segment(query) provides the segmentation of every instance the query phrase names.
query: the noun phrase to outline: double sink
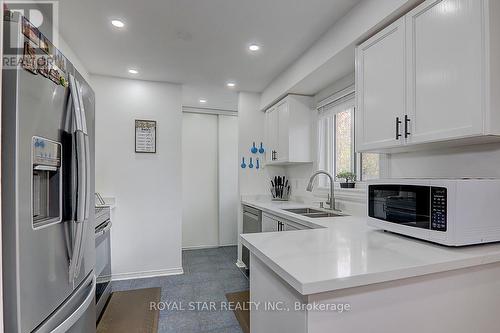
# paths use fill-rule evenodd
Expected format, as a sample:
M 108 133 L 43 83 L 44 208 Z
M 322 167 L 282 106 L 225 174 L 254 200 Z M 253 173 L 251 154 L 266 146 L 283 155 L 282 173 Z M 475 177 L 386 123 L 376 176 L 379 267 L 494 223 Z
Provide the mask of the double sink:
M 328 212 L 323 210 L 319 210 L 311 208 L 295 208 L 293 209 L 284 209 L 285 211 L 300 215 L 311 218 L 319 218 L 336 217 L 347 216 L 344 214 L 332 212 Z

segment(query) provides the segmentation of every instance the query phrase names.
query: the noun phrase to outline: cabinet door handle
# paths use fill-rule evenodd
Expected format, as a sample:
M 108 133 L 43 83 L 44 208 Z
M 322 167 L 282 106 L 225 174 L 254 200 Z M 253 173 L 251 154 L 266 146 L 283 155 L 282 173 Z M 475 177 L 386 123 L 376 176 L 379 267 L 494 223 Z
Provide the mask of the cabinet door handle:
M 409 127 L 409 123 L 411 120 L 406 114 L 405 116 L 405 138 L 409 138 L 408 137 L 411 133 L 411 131 L 410 133 L 408 129 Z
M 399 117 L 396 117 L 396 140 L 400 140 L 399 139 L 402 135 L 400 133 L 400 126 L 402 122 L 401 121 Z

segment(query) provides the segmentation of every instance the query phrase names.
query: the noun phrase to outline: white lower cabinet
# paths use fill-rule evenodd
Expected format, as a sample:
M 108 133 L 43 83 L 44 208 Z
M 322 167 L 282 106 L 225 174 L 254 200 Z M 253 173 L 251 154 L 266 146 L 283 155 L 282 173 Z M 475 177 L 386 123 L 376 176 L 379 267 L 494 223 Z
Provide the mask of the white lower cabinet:
M 262 213 L 262 232 L 288 231 L 297 230 L 312 229 L 308 227 L 282 218 L 277 216 L 266 213 Z
M 274 216 L 264 213 L 262 216 L 262 232 L 273 232 L 278 231 L 278 222 L 275 218 Z
M 500 96 L 497 92 L 500 88 L 500 38 L 500 0 L 426 0 L 394 23 L 357 47 L 356 52 L 356 77 L 357 97 L 356 120 L 357 151 L 409 150 L 423 144 L 441 143 L 438 147 L 478 143 L 500 140 Z
M 306 227 L 299 224 L 288 221 L 286 221 L 284 225 L 284 231 L 288 231 L 299 230 L 310 229 Z

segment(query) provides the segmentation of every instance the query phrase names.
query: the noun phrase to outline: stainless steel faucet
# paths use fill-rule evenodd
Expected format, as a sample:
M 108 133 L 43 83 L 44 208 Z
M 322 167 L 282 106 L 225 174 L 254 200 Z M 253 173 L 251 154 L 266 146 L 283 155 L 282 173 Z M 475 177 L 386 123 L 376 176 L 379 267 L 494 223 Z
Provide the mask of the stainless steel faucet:
M 334 180 L 331 174 L 323 170 L 319 170 L 315 172 L 314 172 L 310 178 L 308 185 L 306 189 L 307 191 L 312 192 L 313 188 L 313 184 L 314 180 L 318 175 L 323 174 L 329 177 L 330 181 L 330 190 L 329 205 L 331 210 L 336 210 L 335 206 L 334 187 Z

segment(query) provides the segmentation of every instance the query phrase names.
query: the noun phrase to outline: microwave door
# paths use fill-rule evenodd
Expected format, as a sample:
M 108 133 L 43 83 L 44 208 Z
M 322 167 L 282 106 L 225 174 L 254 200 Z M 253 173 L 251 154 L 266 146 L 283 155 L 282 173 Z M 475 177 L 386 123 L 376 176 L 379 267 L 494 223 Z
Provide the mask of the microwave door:
M 370 186 L 369 193 L 370 198 L 369 203 L 369 216 L 375 218 L 404 226 L 408 226 L 426 229 L 430 227 L 429 205 L 430 195 L 430 191 L 429 187 L 423 186 L 399 185 L 376 185 Z
M 422 228 L 426 228 L 428 224 L 429 217 L 427 215 L 419 214 L 416 208 L 417 206 L 415 199 L 401 198 L 388 198 L 386 208 L 386 215 L 388 221 L 397 221 L 398 224 Z

